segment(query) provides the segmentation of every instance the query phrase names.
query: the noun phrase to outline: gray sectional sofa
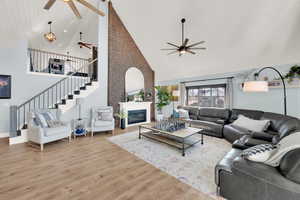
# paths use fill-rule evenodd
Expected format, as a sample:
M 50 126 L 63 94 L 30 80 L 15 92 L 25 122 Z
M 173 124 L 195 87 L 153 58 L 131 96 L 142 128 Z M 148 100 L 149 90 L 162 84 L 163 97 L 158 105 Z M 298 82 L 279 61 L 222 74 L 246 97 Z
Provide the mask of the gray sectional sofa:
M 300 130 L 300 120 L 294 117 L 273 113 L 256 110 L 234 109 L 224 109 L 187 107 L 181 107 L 189 112 L 190 117 L 192 120 L 192 126 L 204 125 L 209 127 L 209 131 L 204 132 L 208 135 L 225 139 L 232 144 L 233 147 L 215 167 L 215 180 L 219 195 L 229 200 L 300 200 L 300 149 L 294 150 L 285 155 L 281 162 L 279 167 L 275 168 L 261 163 L 257 163 L 246 160 L 240 156 L 243 150 L 259 144 L 266 144 L 270 143 L 277 144 L 283 138 Z M 264 132 L 253 132 L 243 128 L 230 124 L 237 119 L 238 115 L 243 115 L 250 118 L 260 120 L 266 119 L 271 121 L 269 128 Z

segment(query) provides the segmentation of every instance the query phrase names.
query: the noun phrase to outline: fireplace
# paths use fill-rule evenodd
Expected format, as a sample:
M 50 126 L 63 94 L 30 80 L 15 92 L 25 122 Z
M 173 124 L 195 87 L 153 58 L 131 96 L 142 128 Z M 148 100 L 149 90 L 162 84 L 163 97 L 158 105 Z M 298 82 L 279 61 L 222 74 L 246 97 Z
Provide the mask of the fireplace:
M 147 110 L 145 109 L 141 109 L 143 110 L 129 110 L 128 113 L 128 125 L 140 123 L 146 122 L 147 120 Z
M 120 102 L 120 111 L 121 111 L 127 114 L 127 116 L 125 119 L 125 123 L 126 127 L 139 125 L 141 124 L 150 123 L 151 121 L 151 106 L 152 102 Z

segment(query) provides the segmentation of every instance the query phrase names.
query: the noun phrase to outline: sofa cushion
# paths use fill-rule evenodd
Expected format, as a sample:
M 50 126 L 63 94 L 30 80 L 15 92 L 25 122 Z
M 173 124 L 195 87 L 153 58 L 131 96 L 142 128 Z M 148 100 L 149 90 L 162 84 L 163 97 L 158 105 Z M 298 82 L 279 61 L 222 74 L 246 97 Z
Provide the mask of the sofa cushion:
M 226 140 L 232 143 L 236 140 L 239 139 L 245 135 L 251 135 L 252 131 L 250 131 L 244 128 L 235 126 L 233 125 L 225 125 L 223 130 L 223 134 Z
M 269 130 L 273 131 L 278 132 L 280 128 L 284 123 L 286 121 L 296 119 L 296 118 L 290 116 L 286 116 L 281 114 L 266 112 L 262 115 L 261 119 L 264 120 L 270 120 L 271 124 L 270 125 Z
M 300 149 L 296 149 L 287 153 L 282 159 L 279 166 L 281 174 L 290 180 L 300 184 Z
M 238 109 L 233 109 L 231 113 L 231 116 L 229 121 L 231 122 L 235 121 L 238 117 L 239 115 L 243 115 L 249 118 L 257 120 L 261 119 L 262 116 L 264 112 L 262 111 L 254 110 Z
M 227 120 L 229 119 L 230 111 L 228 109 L 216 108 L 200 108 L 199 112 L 199 116 L 204 117 L 217 118 Z
M 112 121 L 101 121 L 99 120 L 94 122 L 94 126 L 103 127 L 108 126 L 110 126 L 115 123 Z
M 203 121 L 207 121 L 216 123 L 220 124 L 224 124 L 226 122 L 224 120 L 216 118 L 208 117 L 198 116 L 197 119 Z
M 50 136 L 61 135 L 63 133 L 64 133 L 68 130 L 70 130 L 65 126 L 59 126 L 61 127 L 49 128 L 44 128 L 45 136 L 52 137 Z
M 194 121 L 191 121 L 192 126 L 195 127 L 204 128 L 204 134 L 211 136 L 218 137 L 222 138 L 223 136 L 222 131 L 223 133 L 223 125 L 221 124 L 216 123 L 207 121 L 196 120 L 192 120 Z
M 279 128 L 278 133 L 279 131 L 279 134 L 280 140 L 285 137 L 291 134 L 291 133 L 297 131 L 295 130 L 299 130 L 300 122 L 298 119 L 292 119 L 285 121 Z
M 183 109 L 188 111 L 189 115 L 191 115 L 198 116 L 199 114 L 199 108 L 198 107 L 186 106 L 178 106 L 178 109 Z

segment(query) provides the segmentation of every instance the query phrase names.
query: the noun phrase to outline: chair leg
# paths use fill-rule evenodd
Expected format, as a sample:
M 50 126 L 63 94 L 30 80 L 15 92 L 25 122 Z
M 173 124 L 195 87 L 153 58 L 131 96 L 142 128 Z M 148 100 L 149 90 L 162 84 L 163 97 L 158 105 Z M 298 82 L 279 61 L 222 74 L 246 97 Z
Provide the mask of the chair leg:
M 114 135 L 114 130 L 112 130 L 112 135 Z
M 72 138 L 71 137 L 70 135 L 69 137 L 69 143 L 70 143 Z
M 40 150 L 43 151 L 44 149 L 44 144 L 40 144 Z
M 91 134 L 93 138 L 94 134 L 93 129 L 91 133 Z

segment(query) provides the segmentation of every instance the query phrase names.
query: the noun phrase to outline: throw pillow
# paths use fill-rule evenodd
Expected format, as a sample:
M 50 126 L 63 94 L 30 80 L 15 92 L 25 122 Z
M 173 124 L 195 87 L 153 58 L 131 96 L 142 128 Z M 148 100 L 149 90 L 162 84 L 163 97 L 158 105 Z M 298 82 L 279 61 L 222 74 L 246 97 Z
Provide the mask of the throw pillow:
M 188 111 L 183 109 L 178 109 L 180 119 L 181 118 L 186 119 L 190 119 Z
M 97 110 L 97 120 L 107 121 L 111 121 L 113 118 L 113 112 L 112 114 L 111 110 L 106 109 L 106 110 L 104 109 L 100 109 L 102 110 Z
M 263 163 L 267 161 L 277 149 L 277 146 L 276 146 L 269 144 L 260 144 L 262 145 L 257 145 L 248 149 L 244 150 L 241 155 L 244 158 L 251 161 L 257 162 L 261 162 Z
M 37 124 L 43 128 L 47 128 L 48 126 L 48 124 L 46 120 L 43 115 L 39 113 L 35 113 L 35 116 Z
M 60 127 L 65 125 L 63 122 L 55 120 L 47 120 L 47 123 L 49 128 L 53 128 Z
M 101 120 L 104 121 L 112 121 L 113 117 L 113 113 L 109 112 L 102 112 L 101 115 Z
M 248 118 L 242 115 L 239 115 L 237 120 L 236 120 L 231 124 L 233 125 L 244 128 L 251 131 L 258 132 L 262 132 L 266 130 L 267 130 L 270 125 L 270 120 L 256 120 Z

